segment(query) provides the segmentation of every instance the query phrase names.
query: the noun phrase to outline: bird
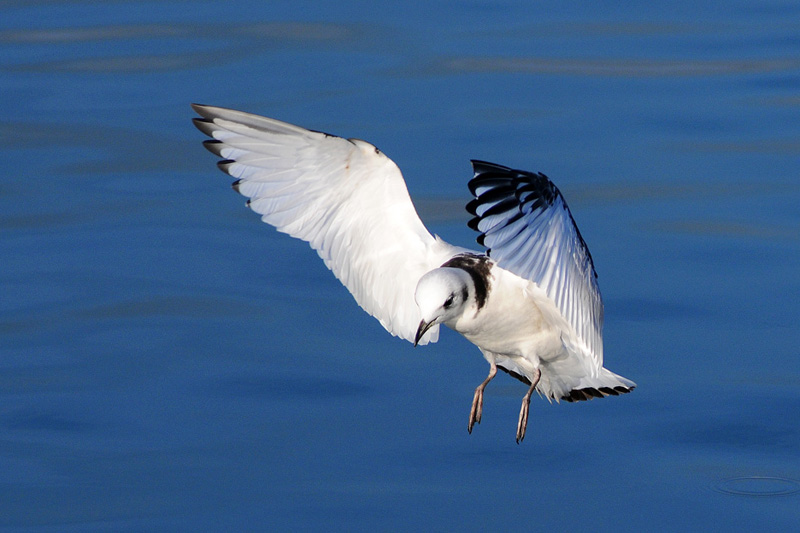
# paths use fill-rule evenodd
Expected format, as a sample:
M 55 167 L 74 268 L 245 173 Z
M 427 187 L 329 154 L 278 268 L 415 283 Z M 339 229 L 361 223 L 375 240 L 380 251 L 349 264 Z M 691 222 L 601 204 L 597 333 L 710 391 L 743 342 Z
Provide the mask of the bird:
M 489 373 L 474 391 L 468 422 L 468 433 L 482 420 L 484 391 L 499 369 L 529 386 L 522 400 L 515 439 L 519 445 L 525 437 L 531 396 L 534 391 L 548 400 L 573 402 L 629 393 L 637 384 L 603 367 L 603 304 L 592 257 L 561 192 L 545 174 L 520 170 L 480 160 L 471 160 L 474 177 L 467 183 L 473 198 L 465 205 L 471 217 L 467 225 L 478 233 L 477 241 L 483 249 L 477 251 L 453 245 L 430 233 L 417 214 L 399 167 L 379 149 L 364 140 L 341 137 L 234 109 L 192 103 L 194 124 L 207 138 L 203 146 L 219 158 L 218 167 L 233 178 L 233 190 L 248 198 L 246 205 L 277 230 L 307 242 L 359 304 L 390 333 L 417 346 L 437 342 L 442 324 L 461 334 L 478 348 L 489 365 Z

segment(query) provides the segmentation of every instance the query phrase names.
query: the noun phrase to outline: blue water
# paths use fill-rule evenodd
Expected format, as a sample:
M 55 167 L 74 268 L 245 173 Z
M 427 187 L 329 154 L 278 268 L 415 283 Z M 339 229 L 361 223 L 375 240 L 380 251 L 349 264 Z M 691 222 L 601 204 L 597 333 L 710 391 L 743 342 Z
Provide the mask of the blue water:
M 623 3 L 433 2 L 160 1 L 60 2 L 0 1 L 0 157 L 4 171 L 0 184 L 0 531 L 71 531 L 466 530 L 753 530 L 794 531 L 800 514 L 800 3 L 778 1 Z M 417 348 L 391 337 L 358 307 L 307 246 L 275 232 L 244 207 L 190 123 L 190 101 L 233 107 L 372 142 L 398 163 L 428 228 L 454 243 L 474 247 L 474 233 L 466 227 L 470 157 L 547 173 L 563 191 L 595 260 L 606 305 L 606 366 L 640 384 L 632 395 L 576 405 L 533 401 L 527 439 L 518 447 L 513 438 L 524 385 L 502 375 L 487 388 L 483 423 L 467 435 L 469 401 L 488 368 L 476 348 L 450 331 L 435 345 Z

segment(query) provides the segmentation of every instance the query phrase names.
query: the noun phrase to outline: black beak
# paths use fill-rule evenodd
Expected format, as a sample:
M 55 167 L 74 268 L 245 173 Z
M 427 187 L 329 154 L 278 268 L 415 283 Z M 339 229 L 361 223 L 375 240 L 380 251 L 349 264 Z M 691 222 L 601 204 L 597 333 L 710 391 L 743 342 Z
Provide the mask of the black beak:
M 427 322 L 423 319 L 420 323 L 417 331 L 415 336 L 414 345 L 416 347 L 421 338 L 434 324 Z

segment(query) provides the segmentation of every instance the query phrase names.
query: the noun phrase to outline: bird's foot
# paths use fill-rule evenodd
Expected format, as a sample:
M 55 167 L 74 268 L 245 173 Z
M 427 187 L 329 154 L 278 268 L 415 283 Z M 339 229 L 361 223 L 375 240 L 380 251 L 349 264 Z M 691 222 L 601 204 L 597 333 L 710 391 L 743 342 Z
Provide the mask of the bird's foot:
M 484 390 L 487 385 L 495 376 L 497 371 L 496 364 L 492 361 L 490 361 L 490 371 L 486 379 L 475 389 L 468 426 L 468 432 L 471 433 L 475 423 L 480 423 L 482 415 L 483 395 Z
M 521 443 L 525 436 L 527 427 L 530 399 L 541 377 L 541 371 L 537 368 L 534 373 L 529 389 L 523 398 L 519 418 L 516 436 L 516 440 L 517 444 Z
M 480 387 L 476 388 L 471 408 L 468 427 L 468 432 L 471 434 L 473 427 L 475 423 L 480 423 L 482 415 L 483 393 L 483 386 L 478 386 Z
M 528 419 L 529 406 L 530 400 L 530 396 L 526 395 L 522 402 L 521 408 L 516 435 L 516 440 L 517 444 L 521 443 L 525 436 Z

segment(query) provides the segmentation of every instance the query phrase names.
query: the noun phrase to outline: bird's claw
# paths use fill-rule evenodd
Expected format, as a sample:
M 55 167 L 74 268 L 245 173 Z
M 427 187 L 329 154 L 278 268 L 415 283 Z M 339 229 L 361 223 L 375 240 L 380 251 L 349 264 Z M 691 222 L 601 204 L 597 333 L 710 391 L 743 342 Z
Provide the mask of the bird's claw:
M 468 428 L 468 432 L 471 434 L 473 428 L 476 423 L 480 423 L 482 415 L 483 394 L 483 390 L 481 387 L 477 387 L 475 392 L 472 404 L 469 420 Z
M 516 436 L 516 440 L 517 444 L 521 443 L 525 436 L 527 425 L 528 420 L 529 402 L 529 397 L 523 400 L 520 413 L 519 418 Z

